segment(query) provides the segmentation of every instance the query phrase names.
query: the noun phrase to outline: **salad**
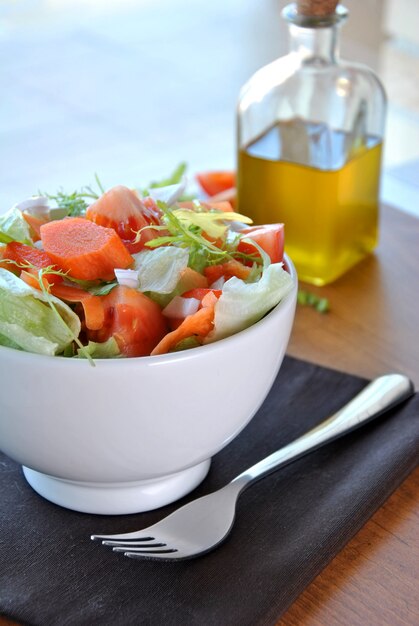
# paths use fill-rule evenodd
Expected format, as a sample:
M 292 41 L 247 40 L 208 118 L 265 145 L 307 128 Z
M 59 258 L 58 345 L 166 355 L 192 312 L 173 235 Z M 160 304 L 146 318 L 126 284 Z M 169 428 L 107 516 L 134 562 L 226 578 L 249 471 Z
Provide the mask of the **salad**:
M 292 278 L 283 266 L 284 233 L 282 224 L 253 226 L 250 219 L 235 212 L 230 202 L 212 195 L 202 200 L 186 197 L 186 181 L 181 167 L 171 179 L 150 185 L 148 189 L 140 191 L 120 185 L 105 191 L 98 180 L 98 192 L 89 187 L 70 195 L 60 192 L 54 196 L 36 196 L 18 204 L 0 217 L 0 345 L 40 354 L 76 358 L 108 358 L 156 355 L 187 349 L 219 340 L 241 331 L 259 320 L 285 297 L 292 288 Z

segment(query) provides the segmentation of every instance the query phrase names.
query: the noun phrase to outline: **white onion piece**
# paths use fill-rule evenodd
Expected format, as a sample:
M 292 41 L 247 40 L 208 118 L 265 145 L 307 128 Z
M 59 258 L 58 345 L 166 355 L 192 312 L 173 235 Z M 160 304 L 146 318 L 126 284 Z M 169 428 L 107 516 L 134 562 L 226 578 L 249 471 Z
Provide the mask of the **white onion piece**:
M 30 214 L 37 217 L 43 217 L 48 215 L 50 208 L 48 204 L 48 198 L 43 196 L 34 196 L 18 203 L 14 206 L 21 211 L 25 211 Z
M 200 304 L 200 300 L 193 298 L 186 298 L 179 296 L 175 296 L 163 310 L 163 315 L 169 318 L 176 319 L 182 319 L 197 312 Z
M 222 289 L 226 281 L 225 280 L 224 276 L 221 276 L 220 278 L 213 282 L 210 286 L 211 289 L 223 290 Z
M 119 285 L 125 286 L 133 288 L 137 288 L 139 284 L 138 281 L 138 270 L 122 269 L 115 269 L 114 271 L 117 281 Z
M 163 187 L 152 188 L 149 190 L 149 194 L 156 202 L 159 201 L 164 202 L 169 206 L 173 205 L 184 193 L 186 189 L 187 185 L 187 178 L 183 176 L 180 183 Z

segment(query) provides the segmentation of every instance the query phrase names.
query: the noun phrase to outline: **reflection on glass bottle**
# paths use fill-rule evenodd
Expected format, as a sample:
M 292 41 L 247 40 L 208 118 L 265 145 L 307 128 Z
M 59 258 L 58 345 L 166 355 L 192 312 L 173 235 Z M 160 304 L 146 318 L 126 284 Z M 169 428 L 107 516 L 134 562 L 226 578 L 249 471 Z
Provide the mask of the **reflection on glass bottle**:
M 385 94 L 379 82 L 370 69 L 337 61 L 337 29 L 348 11 L 334 2 L 333 13 L 315 16 L 302 14 L 296 4 L 287 6 L 283 13 L 290 24 L 291 52 L 258 72 L 242 89 L 238 113 L 238 195 L 240 212 L 251 216 L 255 223 L 284 222 L 286 237 L 286 249 L 296 265 L 301 280 L 320 285 L 333 281 L 376 247 L 378 228 L 378 204 L 382 141 L 385 112 Z

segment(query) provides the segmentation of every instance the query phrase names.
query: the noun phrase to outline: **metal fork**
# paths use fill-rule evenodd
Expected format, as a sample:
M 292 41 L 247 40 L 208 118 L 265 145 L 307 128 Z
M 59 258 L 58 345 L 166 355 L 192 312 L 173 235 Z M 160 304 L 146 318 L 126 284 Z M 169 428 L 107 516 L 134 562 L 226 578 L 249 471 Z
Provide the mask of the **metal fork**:
M 254 482 L 289 463 L 372 420 L 409 397 L 414 393 L 413 385 L 407 377 L 397 374 L 389 374 L 378 378 L 369 384 L 353 399 L 336 413 L 305 434 L 240 474 L 224 487 L 210 494 L 190 502 L 159 522 L 142 530 L 128 533 L 112 535 L 91 535 L 92 540 L 102 540 L 103 545 L 112 546 L 114 551 L 121 552 L 128 557 L 167 560 L 180 560 L 198 556 L 211 550 L 220 544 L 228 535 L 233 525 L 237 499 L 244 489 Z

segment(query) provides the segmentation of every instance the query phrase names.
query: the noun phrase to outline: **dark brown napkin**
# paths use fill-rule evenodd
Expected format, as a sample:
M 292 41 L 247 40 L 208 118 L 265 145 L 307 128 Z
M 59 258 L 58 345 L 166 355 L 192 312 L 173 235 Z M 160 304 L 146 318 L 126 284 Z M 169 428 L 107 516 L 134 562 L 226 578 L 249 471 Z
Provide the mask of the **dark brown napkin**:
M 366 385 L 365 380 L 287 357 L 264 405 L 242 433 L 214 458 L 209 476 L 197 490 L 179 503 L 150 513 L 116 517 L 105 517 L 75 513 L 53 505 L 34 493 L 26 483 L 19 467 L 5 456 L 0 456 L 0 614 L 34 626 L 124 626 L 131 624 L 154 626 L 247 626 L 274 624 L 310 582 L 343 547 L 417 464 L 419 450 L 419 400 L 417 395 L 384 417 L 271 475 L 248 489 L 240 498 L 234 528 L 226 542 L 215 551 L 194 560 L 172 563 L 131 560 L 116 554 L 89 539 L 91 533 L 118 533 L 147 527 L 188 500 L 218 488 L 246 468 L 301 434 L 339 408 Z

